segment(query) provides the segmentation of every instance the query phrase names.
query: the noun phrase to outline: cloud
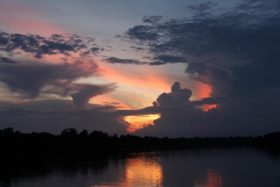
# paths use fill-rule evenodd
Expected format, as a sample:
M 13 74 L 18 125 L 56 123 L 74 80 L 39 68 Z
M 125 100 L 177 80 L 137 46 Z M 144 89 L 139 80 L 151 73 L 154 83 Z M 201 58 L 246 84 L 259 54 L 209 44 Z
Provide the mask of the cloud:
M 15 92 L 19 92 L 23 93 L 26 97 L 33 98 L 37 97 L 42 89 L 46 86 L 64 85 L 66 87 L 70 84 L 75 80 L 82 77 L 86 77 L 91 75 L 97 70 L 97 66 L 95 64 L 91 64 L 87 69 L 83 68 L 82 64 L 75 63 L 73 64 L 53 64 L 30 62 L 20 62 L 22 63 L 8 64 L 0 64 L 0 81 L 4 83 L 9 87 L 11 91 Z
M 19 52 L 23 52 L 27 54 L 31 54 L 34 58 L 41 58 L 45 55 L 51 55 L 62 54 L 66 56 L 70 56 L 72 52 L 78 54 L 81 56 L 84 54 L 94 54 L 103 49 L 94 44 L 92 39 L 86 38 L 81 37 L 77 35 L 64 35 L 54 34 L 48 37 L 44 37 L 39 35 L 25 34 L 13 34 L 2 32 L 0 32 L 0 50 L 7 53 L 11 55 L 17 54 Z
M 279 61 L 280 35 L 280 19 L 279 0 L 244 0 L 233 8 L 220 11 L 217 4 L 209 2 L 188 7 L 194 12 L 193 16 L 169 20 L 164 20 L 159 16 L 145 17 L 142 25 L 137 25 L 127 30 L 126 35 L 133 43 L 145 48 L 151 56 L 144 62 L 140 60 L 111 57 L 105 59 L 110 63 L 144 65 L 157 65 L 179 63 L 186 63 L 186 72 L 188 76 L 209 86 L 207 98 L 197 101 L 190 100 L 192 93 L 190 89 L 180 87 L 180 83 L 174 83 L 169 93 L 162 93 L 151 106 L 138 110 L 129 110 L 111 111 L 105 114 L 99 111 L 87 111 L 81 110 L 70 113 L 62 113 L 58 116 L 54 113 L 49 114 L 44 113 L 11 111 L 1 112 L 1 119 L 13 119 L 13 116 L 17 116 L 16 120 L 27 124 L 35 116 L 37 121 L 53 118 L 49 123 L 63 123 L 90 124 L 97 119 L 96 123 L 103 125 L 104 116 L 109 120 L 107 124 L 116 122 L 116 118 L 127 115 L 136 115 L 161 113 L 161 118 L 155 121 L 155 126 L 144 129 L 138 134 L 161 136 L 216 136 L 257 135 L 278 130 L 280 121 L 278 115 L 280 86 Z M 34 35 L 12 34 L 0 32 L 0 49 L 7 57 L 1 57 L 0 69 L 0 81 L 6 84 L 11 91 L 20 93 L 27 98 L 35 98 L 45 93 L 66 97 L 73 97 L 74 102 L 77 107 L 84 107 L 90 97 L 105 93 L 113 89 L 114 85 L 99 85 L 77 84 L 78 79 L 91 76 L 98 70 L 94 61 L 84 61 L 83 56 L 94 55 L 103 49 L 96 45 L 93 40 L 74 35 L 53 35 L 49 37 Z M 61 55 L 65 58 L 70 58 L 72 62 L 65 60 L 59 64 L 49 63 L 41 63 L 40 60 L 49 55 Z M 218 108 L 204 112 L 199 107 L 205 104 L 218 104 Z M 27 61 L 15 58 L 19 53 L 33 56 L 34 61 Z M 154 84 L 158 85 L 160 81 L 153 73 Z M 134 82 L 118 74 L 120 80 Z M 112 75 L 114 71 L 108 71 L 107 75 Z M 143 48 L 133 47 L 138 51 Z M 17 63 L 6 63 L 10 60 Z
M 30 62 L 20 62 L 22 63 L 10 64 L 0 64 L 0 82 L 5 83 L 8 88 L 13 92 L 20 93 L 23 97 L 33 99 L 41 96 L 39 94 L 52 94 L 64 97 L 71 96 L 73 99 L 73 104 L 78 108 L 84 108 L 88 102 L 90 98 L 98 95 L 106 93 L 111 91 L 115 88 L 114 84 L 105 85 L 83 84 L 79 83 L 75 83 L 75 81 L 81 78 L 91 76 L 95 74 L 97 70 L 97 67 L 95 63 L 87 64 L 86 69 L 81 63 L 77 62 L 73 64 L 53 64 Z
M 154 121 L 155 126 L 149 126 L 135 133 L 142 136 L 178 137 L 215 136 L 254 136 L 279 130 L 279 126 L 280 118 L 277 116 L 280 99 L 276 96 L 279 94 L 279 90 L 268 92 L 269 91 L 264 92 L 268 99 L 264 100 L 262 95 L 240 98 L 231 99 L 213 98 L 208 98 L 197 101 L 190 101 L 190 90 L 181 88 L 179 83 L 175 82 L 173 85 L 170 93 L 164 93 L 159 96 L 154 104 L 154 106 L 135 111 L 123 111 L 122 115 L 134 115 L 153 114 L 160 113 L 160 118 Z M 205 104 L 219 104 L 219 107 L 206 111 L 201 110 L 198 106 L 204 105 Z
M 191 90 L 187 89 L 182 89 L 179 82 L 175 82 L 172 86 L 171 88 L 171 92 L 169 93 L 163 93 L 159 96 L 154 104 L 156 106 L 161 106 L 159 107 L 178 105 L 184 105 L 190 103 L 190 101 L 189 100 L 192 94 Z
M 127 32 L 128 36 L 131 36 L 132 38 L 136 36 L 137 38 L 138 39 L 144 41 L 155 41 L 160 37 L 158 33 L 153 26 L 147 25 L 140 25 L 133 27 L 128 30 Z
M 154 58 L 154 61 L 151 62 L 150 65 L 163 65 L 169 63 L 169 64 L 174 63 L 186 63 L 186 59 L 183 57 L 174 56 L 168 55 L 161 55 L 159 56 Z
M 127 59 L 115 57 L 110 57 L 106 59 L 105 60 L 110 63 L 115 64 L 125 64 L 142 65 L 162 65 L 167 63 L 185 63 L 186 59 L 185 58 L 180 56 L 166 55 L 161 55 L 152 59 L 152 61 L 148 62 L 141 61 L 136 59 Z
M 209 85 L 211 89 L 211 97 L 196 101 L 189 100 L 191 90 L 181 88 L 180 84 L 176 83 L 170 93 L 163 93 L 154 101 L 154 106 L 131 112 L 123 113 L 133 115 L 161 113 L 161 117 L 154 121 L 155 125 L 146 128 L 136 133 L 141 135 L 168 136 L 190 136 L 220 136 L 259 135 L 279 130 L 280 118 L 276 115 L 280 104 L 278 96 L 280 88 L 279 59 L 280 39 L 279 35 L 280 27 L 280 2 L 276 0 L 244 0 L 233 7 L 221 10 L 218 4 L 210 2 L 188 7 L 194 12 L 193 16 L 164 21 L 148 22 L 130 28 L 126 34 L 134 45 L 144 46 L 151 55 L 149 65 L 159 65 L 175 63 L 186 63 L 186 72 L 188 77 Z M 219 105 L 215 109 L 204 111 L 198 108 L 204 104 L 211 105 Z
M 9 57 L 0 57 L 0 82 L 4 83 L 10 91 L 18 93 L 23 97 L 29 99 L 34 99 L 39 97 L 43 94 L 50 95 L 50 94 L 63 97 L 72 97 L 74 105 L 80 108 L 84 108 L 91 97 L 111 91 L 115 87 L 112 85 L 95 85 L 76 83 L 77 80 L 95 75 L 98 70 L 98 67 L 94 59 L 94 58 L 98 52 L 104 50 L 94 43 L 94 39 L 80 36 L 78 35 L 66 35 L 54 34 L 48 37 L 38 35 L 26 34 L 17 34 L 0 32 L 0 52 Z
M 190 133 L 194 133 L 191 135 L 206 135 L 204 134 L 199 134 L 196 132 L 191 130 L 192 126 L 195 126 L 195 128 L 201 128 L 200 124 L 204 124 L 210 119 L 206 116 L 212 116 L 216 113 L 216 109 L 211 109 L 207 112 L 205 112 L 198 107 L 207 104 L 217 104 L 217 102 L 222 103 L 216 98 L 209 98 L 203 99 L 199 101 L 191 101 L 190 99 L 192 94 L 191 90 L 185 88 L 181 88 L 180 82 L 175 82 L 171 87 L 171 91 L 168 93 L 163 93 L 153 102 L 153 106 L 151 106 L 137 110 L 122 110 L 114 111 L 113 113 L 118 116 L 122 117 L 127 116 L 139 116 L 155 114 L 160 114 L 160 118 L 154 121 L 155 126 L 145 124 L 146 128 L 136 132 L 136 134 L 146 136 L 170 136 L 174 137 L 183 136 L 190 136 Z M 133 126 L 133 121 L 128 124 Z M 146 121 L 142 121 L 142 125 L 146 123 Z M 185 120 L 189 122 L 189 124 L 185 124 Z
M 153 23 L 138 25 L 128 30 L 127 34 L 130 39 L 137 43 L 148 45 L 150 52 L 153 56 L 151 59 L 159 59 L 159 61 L 151 62 L 151 65 L 158 65 L 170 63 L 185 63 L 188 65 L 186 72 L 199 81 L 213 85 L 214 89 L 214 94 L 227 96 L 234 94 L 238 95 L 251 94 L 273 87 L 279 87 L 280 77 L 276 71 L 279 69 L 279 63 L 280 57 L 278 52 L 280 41 L 278 33 L 280 26 L 279 22 L 280 16 L 279 2 L 274 0 L 265 1 L 261 0 L 251 1 L 244 0 L 233 8 L 222 11 L 214 11 L 213 8 L 220 9 L 216 3 L 209 2 L 188 7 L 194 11 L 194 17 L 175 19 Z
M 72 96 L 74 105 L 79 108 L 83 108 L 88 103 L 89 99 L 95 96 L 100 95 L 104 93 L 110 92 L 110 91 L 114 90 L 115 86 L 114 84 L 106 85 L 100 85 L 82 84 L 76 84 L 75 87 L 76 92 L 70 95 Z
M 221 136 L 258 135 L 273 131 L 279 131 L 278 125 L 280 121 L 277 113 L 280 101 L 275 95 L 279 94 L 280 86 L 279 62 L 280 58 L 278 50 L 280 46 L 280 38 L 278 32 L 280 28 L 280 2 L 275 0 L 244 0 L 233 7 L 221 10 L 218 4 L 210 2 L 188 7 L 194 12 L 193 16 L 152 23 L 145 23 L 134 27 L 128 30 L 127 34 L 132 43 L 146 46 L 150 53 L 151 65 L 159 65 L 171 63 L 187 63 L 186 73 L 189 77 L 211 86 L 212 93 L 210 98 L 206 98 L 198 101 L 191 101 L 187 99 L 189 95 L 187 90 L 183 91 L 178 84 L 174 87 L 180 92 L 162 93 L 157 99 L 152 108 L 162 116 L 155 121 L 155 125 L 138 132 L 142 135 L 175 136 Z M 218 104 L 218 108 L 207 111 L 203 111 L 198 107 L 205 104 L 211 105 Z
M 110 57 L 106 59 L 104 59 L 108 62 L 114 64 L 129 64 L 142 65 L 147 64 L 147 62 L 143 62 L 133 59 L 125 59 L 114 57 Z
M 155 24 L 159 22 L 162 18 L 162 16 L 146 16 L 143 18 L 143 22 L 151 24 Z

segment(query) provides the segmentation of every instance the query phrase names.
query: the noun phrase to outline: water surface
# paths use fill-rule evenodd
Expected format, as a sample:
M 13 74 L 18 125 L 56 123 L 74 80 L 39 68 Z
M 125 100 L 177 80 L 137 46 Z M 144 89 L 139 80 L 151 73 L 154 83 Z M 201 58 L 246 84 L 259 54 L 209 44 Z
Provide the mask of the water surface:
M 181 151 L 167 152 L 159 152 L 139 153 L 120 158 L 105 158 L 94 163 L 71 163 L 40 165 L 36 165 L 31 167 L 27 166 L 16 168 L 10 168 L 12 172 L 8 175 L 2 175 L 0 182 L 0 186 L 9 187 L 280 187 L 280 160 L 266 153 L 254 150 L 240 149 L 228 150 Z M 16 171 L 21 170 L 21 172 Z

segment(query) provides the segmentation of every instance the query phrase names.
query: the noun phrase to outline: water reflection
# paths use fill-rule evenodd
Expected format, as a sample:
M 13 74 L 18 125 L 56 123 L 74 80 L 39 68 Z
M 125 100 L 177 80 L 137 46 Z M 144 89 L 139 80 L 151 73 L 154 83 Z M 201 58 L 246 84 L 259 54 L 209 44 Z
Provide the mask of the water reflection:
M 210 170 L 207 173 L 207 177 L 206 181 L 202 179 L 199 179 L 194 182 L 194 187 L 220 187 L 224 186 L 222 184 L 222 176 L 220 171 Z
M 161 186 L 163 177 L 162 170 L 162 169 L 158 162 L 154 159 L 146 158 L 142 156 L 138 158 L 128 159 L 126 164 L 125 177 L 126 181 L 124 185 L 124 187 L 129 187 L 133 186 L 138 187 L 142 186 L 157 187 Z
M 146 155 L 142 155 L 131 158 L 128 158 L 125 163 L 124 174 L 124 175 L 121 180 L 121 181 L 111 184 L 97 184 L 90 186 L 93 187 L 125 187 L 160 187 L 162 186 L 163 174 L 161 165 L 159 163 L 157 158 L 148 154 L 148 156 Z
M 103 187 L 199 187 L 243 187 L 247 186 L 262 187 L 266 186 L 273 187 L 279 187 L 280 183 L 279 176 L 280 160 L 276 160 L 266 155 L 256 151 L 244 150 L 206 150 L 204 151 L 198 151 L 149 153 L 145 153 L 112 158 L 105 158 L 91 163 L 83 162 L 79 164 L 71 162 L 54 164 L 46 163 L 40 165 L 36 164 L 34 166 L 27 164 L 22 165 L 7 163 L 7 168 L 0 164 L 0 186 L 11 187 Z

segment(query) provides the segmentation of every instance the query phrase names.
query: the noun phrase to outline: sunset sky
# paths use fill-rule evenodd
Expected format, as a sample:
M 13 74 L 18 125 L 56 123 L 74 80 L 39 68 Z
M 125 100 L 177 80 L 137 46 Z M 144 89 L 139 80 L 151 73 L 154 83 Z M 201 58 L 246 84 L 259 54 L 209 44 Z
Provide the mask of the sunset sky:
M 208 1 L 180 0 L 143 0 L 139 1 L 123 0 L 79 0 L 56 1 L 26 0 L 0 0 L 0 128 L 12 127 L 23 132 L 40 131 L 58 133 L 65 128 L 100 130 L 113 134 L 131 133 L 141 135 L 174 137 L 256 135 L 280 130 L 279 122 L 280 66 L 280 3 L 276 0 L 222 0 Z

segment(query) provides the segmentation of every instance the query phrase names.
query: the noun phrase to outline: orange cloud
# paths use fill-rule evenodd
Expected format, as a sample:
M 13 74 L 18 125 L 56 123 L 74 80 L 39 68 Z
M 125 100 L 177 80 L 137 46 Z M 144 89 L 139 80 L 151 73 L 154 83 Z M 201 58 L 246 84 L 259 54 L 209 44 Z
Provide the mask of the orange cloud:
M 201 99 L 210 97 L 212 93 L 212 87 L 211 85 L 200 82 L 197 82 L 195 86 L 194 92 L 193 94 L 195 98 Z
M 197 82 L 195 86 L 194 92 L 193 95 L 194 100 L 198 99 L 202 99 L 206 98 L 211 97 L 213 91 L 211 90 L 213 89 L 211 85 L 200 82 Z M 199 108 L 206 112 L 210 110 L 218 107 L 217 104 L 206 104 L 204 105 L 203 105 L 199 107 L 197 108 Z
M 145 115 L 129 116 L 125 116 L 123 119 L 128 125 L 127 131 L 131 133 L 139 130 L 148 126 L 152 126 L 154 125 L 154 121 L 160 118 L 160 114 L 147 114 L 149 115 Z
M 152 90 L 165 91 L 170 89 L 170 85 L 167 81 L 165 76 L 164 78 L 163 75 L 156 71 L 152 70 L 152 68 L 148 66 L 141 66 L 141 71 L 134 71 L 132 70 L 137 68 L 130 66 L 132 68 L 125 68 L 129 66 L 130 65 L 126 65 L 126 67 L 117 67 L 113 68 L 108 66 L 109 65 L 102 64 L 101 69 L 101 73 L 103 77 L 107 79 L 112 81 L 119 82 L 139 88 L 144 88 Z
M 114 97 L 116 97 L 124 103 L 131 106 L 135 109 L 144 107 L 148 105 L 152 105 L 152 102 L 163 92 L 170 90 L 170 84 L 166 77 L 159 72 L 152 68 L 147 66 L 141 66 L 141 71 L 134 66 L 130 66 L 128 65 L 120 67 L 121 66 L 110 66 L 106 64 L 102 63 L 100 66 L 100 73 L 101 77 L 100 77 L 103 81 L 112 82 L 116 82 L 120 89 L 116 91 Z

